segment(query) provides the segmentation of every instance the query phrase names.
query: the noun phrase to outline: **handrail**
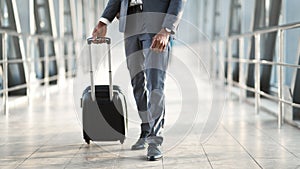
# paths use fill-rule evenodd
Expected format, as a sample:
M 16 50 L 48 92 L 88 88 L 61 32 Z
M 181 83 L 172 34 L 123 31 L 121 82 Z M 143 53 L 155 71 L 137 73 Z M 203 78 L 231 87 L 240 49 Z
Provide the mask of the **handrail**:
M 294 107 L 300 108 L 300 104 L 295 103 L 287 101 L 283 99 L 279 99 L 278 97 L 268 94 L 262 91 L 261 91 L 257 93 L 259 93 L 261 95 L 272 100 L 276 101 L 280 101 L 285 103 L 286 104 L 290 105 Z M 254 93 L 256 92 L 254 89 L 246 85 L 241 85 L 237 82 L 233 82 L 234 85 L 245 90 L 250 91 Z
M 241 38 L 255 36 L 253 35 L 263 34 L 275 32 L 281 30 L 286 30 L 291 29 L 300 28 L 300 22 L 296 22 L 292 23 L 282 25 L 276 26 L 275 26 L 264 28 L 260 28 L 251 32 L 247 32 L 245 33 L 232 35 L 224 37 L 217 38 L 213 41 L 215 41 L 230 39 L 237 39 Z
M 71 36 L 69 35 L 65 35 L 64 38 L 58 37 L 54 37 L 51 35 L 45 35 L 35 34 L 21 33 L 7 29 L 0 28 L 0 34 L 7 34 L 7 35 L 19 37 L 20 36 L 27 38 L 29 37 L 35 39 L 46 39 L 56 41 L 54 40 L 68 39 L 81 40 L 83 39 L 75 39 Z
M 300 28 L 300 22 L 291 23 L 282 25 L 259 29 L 252 32 L 248 32 L 240 34 L 217 38 L 212 42 L 220 47 L 216 47 L 217 50 L 222 50 L 220 46 L 222 46 L 224 42 L 228 44 L 227 47 L 227 54 L 228 58 L 221 58 L 221 52 L 217 52 L 220 56 L 220 60 L 222 59 L 223 61 L 228 63 L 227 78 L 226 79 L 228 86 L 230 91 L 232 85 L 236 86 L 244 90 L 253 92 L 255 95 L 255 112 L 259 114 L 260 104 L 260 95 L 270 99 L 274 100 L 278 102 L 278 126 L 280 129 L 283 121 L 283 104 L 287 104 L 296 107 L 300 108 L 300 104 L 295 103 L 292 101 L 285 100 L 283 95 L 284 79 L 284 72 L 283 68 L 286 67 L 300 69 L 300 65 L 296 64 L 290 64 L 284 62 L 284 32 L 291 29 Z M 278 78 L 278 96 L 273 96 L 266 93 L 260 90 L 260 65 L 271 65 L 278 66 Z M 278 41 L 279 46 L 278 51 L 278 61 L 274 61 L 262 60 L 260 57 L 261 53 L 260 46 L 261 42 L 260 37 L 263 34 L 271 33 L 273 32 L 278 32 L 279 36 Z M 232 63 L 236 63 L 240 63 L 255 64 L 254 72 L 255 82 L 254 87 L 248 87 L 245 82 L 245 79 L 241 78 L 241 75 L 238 83 L 233 81 L 232 76 Z M 239 44 L 239 48 L 240 52 L 244 50 L 244 38 L 254 36 L 255 44 L 255 59 L 239 58 L 233 58 L 231 45 L 233 40 L 237 40 L 241 42 Z M 239 66 L 241 67 L 240 73 L 243 73 L 243 66 Z M 241 89 L 240 98 L 243 97 Z
M 284 66 L 294 68 L 300 69 L 300 65 L 293 64 L 283 63 L 275 62 L 264 60 L 256 61 L 258 60 L 252 59 L 241 59 L 233 58 L 232 57 L 231 62 L 237 62 L 244 63 L 253 64 L 258 63 L 262 65 L 271 65 Z M 226 59 L 224 60 L 228 62 L 229 60 L 230 59 Z
M 58 57 L 60 53 L 64 53 L 60 51 L 57 51 L 56 55 L 49 55 L 49 48 L 48 50 L 49 42 L 60 43 L 68 41 L 70 42 L 64 47 L 72 49 L 74 44 L 79 43 L 85 41 L 82 39 L 75 39 L 71 36 L 57 37 L 53 37 L 50 35 L 35 35 L 23 33 L 18 33 L 18 32 L 0 28 L 0 34 L 3 35 L 1 40 L 3 47 L 2 45 L 3 50 L 1 54 L 3 59 L 0 60 L 0 64 L 3 64 L 3 89 L 0 90 L 0 94 L 3 94 L 2 105 L 2 109 L 5 115 L 8 111 L 8 92 L 16 91 L 22 89 L 27 89 L 28 102 L 31 95 L 30 92 L 30 88 L 31 84 L 30 80 L 30 76 L 32 72 L 31 68 L 34 60 L 43 64 L 45 67 L 43 72 L 45 76 L 41 79 L 36 79 L 37 83 L 44 84 L 46 92 L 47 94 L 48 86 L 49 82 L 55 80 L 59 80 L 60 67 L 58 70 L 58 74 L 50 77 L 49 78 L 48 73 L 49 63 L 58 59 L 71 62 L 78 57 L 71 57 L 69 52 L 74 50 L 68 50 L 68 54 L 61 56 L 63 57 Z M 24 84 L 15 85 L 11 87 L 8 87 L 8 77 L 7 72 L 9 64 L 16 64 L 19 63 L 23 63 L 28 69 L 24 72 L 28 78 Z M 17 37 L 24 40 L 28 44 L 26 50 L 26 57 L 20 58 L 7 58 L 8 55 L 6 50 L 7 46 L 7 41 L 9 36 L 13 37 Z M 34 42 L 39 39 L 44 40 L 45 56 L 42 58 L 38 57 L 33 59 L 31 53 L 32 55 L 31 49 L 32 45 L 31 42 Z M 66 75 L 72 74 L 72 68 L 67 70 Z M 58 50 L 62 50 L 59 47 Z M 65 76 L 66 78 L 71 76 Z M 58 64 L 60 63 L 58 60 Z M 65 66 L 64 64 L 61 65 Z

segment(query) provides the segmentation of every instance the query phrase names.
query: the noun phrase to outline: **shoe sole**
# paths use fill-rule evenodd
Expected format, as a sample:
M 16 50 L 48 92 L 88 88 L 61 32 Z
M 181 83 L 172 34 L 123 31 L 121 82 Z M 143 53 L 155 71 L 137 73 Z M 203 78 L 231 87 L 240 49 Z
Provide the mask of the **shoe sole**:
M 147 156 L 147 160 L 150 161 L 156 161 L 162 158 L 162 155 L 158 155 L 156 156 Z

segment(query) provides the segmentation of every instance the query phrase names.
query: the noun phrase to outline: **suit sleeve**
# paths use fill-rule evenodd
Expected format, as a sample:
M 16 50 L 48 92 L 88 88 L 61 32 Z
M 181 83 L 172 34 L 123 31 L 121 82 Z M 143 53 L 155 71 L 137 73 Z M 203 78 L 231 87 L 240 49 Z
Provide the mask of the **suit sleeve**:
M 121 0 L 109 0 L 107 5 L 101 17 L 106 19 L 111 22 L 112 22 L 114 18 L 115 18 L 117 14 L 120 10 L 121 2 Z
M 172 34 L 175 34 L 181 18 L 183 13 L 184 0 L 170 0 L 170 3 L 168 8 L 167 13 L 164 19 L 163 25 L 162 26 L 163 28 L 167 28 L 171 30 Z

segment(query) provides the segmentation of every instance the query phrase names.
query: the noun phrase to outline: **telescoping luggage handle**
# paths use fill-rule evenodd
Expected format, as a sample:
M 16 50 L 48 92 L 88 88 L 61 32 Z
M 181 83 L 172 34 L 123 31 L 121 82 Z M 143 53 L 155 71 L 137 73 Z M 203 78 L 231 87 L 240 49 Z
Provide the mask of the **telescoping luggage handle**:
M 111 102 L 113 95 L 112 74 L 111 67 L 111 48 L 110 50 L 111 39 L 107 37 L 98 37 L 95 39 L 92 37 L 91 37 L 87 39 L 87 42 L 89 46 L 89 54 L 90 66 L 90 70 L 91 88 L 91 96 L 93 101 L 95 101 L 96 100 L 95 91 L 94 76 L 93 65 L 91 49 L 91 44 L 94 42 L 105 42 L 107 44 L 108 50 L 108 54 L 109 72 L 109 98 Z

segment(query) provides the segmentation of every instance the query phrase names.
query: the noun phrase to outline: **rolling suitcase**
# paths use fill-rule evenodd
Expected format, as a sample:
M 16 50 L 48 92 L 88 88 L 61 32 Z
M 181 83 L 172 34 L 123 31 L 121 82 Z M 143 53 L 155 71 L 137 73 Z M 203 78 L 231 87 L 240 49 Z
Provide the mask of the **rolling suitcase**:
M 90 73 L 91 82 L 91 86 L 87 87 L 83 92 L 81 100 L 82 113 L 83 127 L 83 137 L 86 143 L 90 145 L 90 141 L 120 141 L 122 145 L 126 137 L 127 130 L 128 126 L 127 117 L 127 106 L 125 97 L 122 92 L 119 86 L 112 85 L 111 60 L 110 44 L 111 42 L 110 38 L 98 38 L 97 40 L 105 41 L 108 47 L 109 75 L 109 85 L 94 85 L 93 72 L 93 66 L 91 50 L 92 42 L 92 38 L 88 38 L 87 40 L 89 47 Z

